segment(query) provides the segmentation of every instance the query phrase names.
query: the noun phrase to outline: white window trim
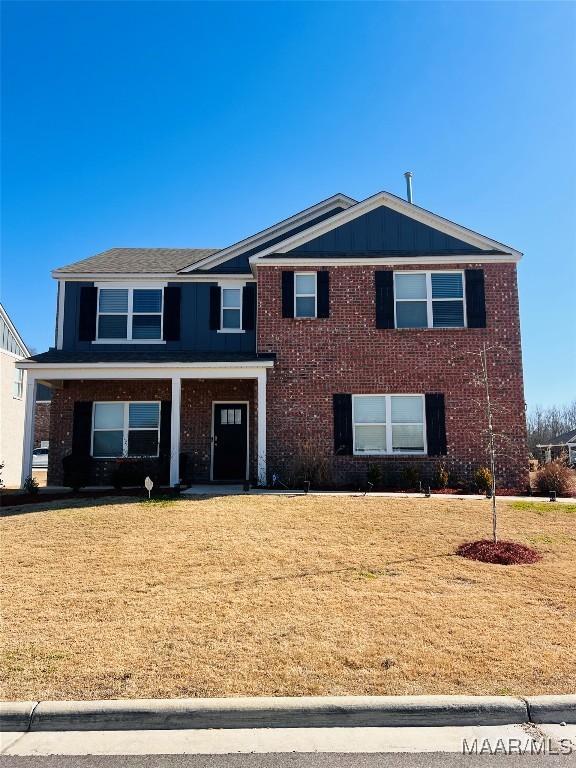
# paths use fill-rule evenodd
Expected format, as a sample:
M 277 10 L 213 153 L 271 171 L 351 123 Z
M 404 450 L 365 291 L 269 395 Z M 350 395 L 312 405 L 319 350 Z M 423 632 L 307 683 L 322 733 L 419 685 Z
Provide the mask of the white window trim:
M 242 327 L 243 321 L 243 295 L 244 285 L 229 284 L 227 285 L 220 285 L 221 296 L 220 305 L 220 327 L 217 332 L 220 333 L 245 333 L 245 331 Z M 223 296 L 225 290 L 239 290 L 239 307 L 226 307 L 226 309 L 239 309 L 240 325 L 238 328 L 228 328 L 224 326 L 224 301 Z
M 428 452 L 426 426 L 426 410 L 425 395 L 420 393 L 395 393 L 389 394 L 375 393 L 373 394 L 356 394 L 352 395 L 352 421 L 353 443 L 353 455 L 364 456 L 427 456 Z M 394 451 L 392 444 L 392 397 L 396 396 L 409 397 L 419 397 L 422 401 L 422 406 L 423 420 L 422 424 L 423 430 L 423 440 L 424 446 L 422 451 Z M 354 417 L 354 399 L 363 397 L 385 397 L 385 404 L 386 422 L 360 422 L 356 423 Z M 356 426 L 385 426 L 386 430 L 386 445 L 387 449 L 383 451 L 357 451 L 356 446 Z M 394 422 L 395 426 L 407 424 L 414 425 L 414 422 Z
M 97 301 L 96 330 L 96 339 L 91 343 L 98 344 L 165 344 L 163 337 L 164 291 L 167 283 L 155 284 L 128 285 L 119 283 L 95 284 L 98 290 Z M 133 323 L 133 315 L 160 315 L 160 338 L 156 339 L 132 339 Z M 119 339 L 99 337 L 99 319 L 101 315 L 117 315 L 122 316 L 127 315 L 127 338 L 123 339 Z M 161 308 L 160 312 L 133 312 L 133 296 L 134 290 L 161 290 L 162 294 Z M 100 312 L 100 291 L 103 289 L 114 290 L 128 290 L 128 303 L 127 312 Z
M 97 460 L 110 460 L 124 458 L 159 458 L 160 440 L 161 412 L 161 401 L 94 401 L 92 409 L 91 432 L 91 449 L 90 453 L 91 457 Z M 129 427 L 129 408 L 130 404 L 158 404 L 159 415 L 157 431 L 158 433 L 157 446 L 157 451 L 155 455 L 150 455 L 143 457 L 136 456 L 132 457 L 128 456 L 128 440 L 130 431 L 151 431 L 155 428 L 147 427 Z M 121 456 L 94 456 L 94 434 L 98 431 L 120 431 L 120 429 L 102 428 L 95 428 L 95 419 L 96 405 L 100 404 L 119 404 L 123 405 L 123 452 Z
M 13 399 L 19 400 L 23 400 L 24 390 L 24 370 L 22 369 L 14 368 L 15 376 L 12 383 L 12 395 Z
M 313 319 L 317 318 L 317 296 L 318 292 L 317 285 L 317 271 L 307 271 L 303 272 L 294 272 L 294 318 L 301 319 Z M 309 298 L 314 297 L 314 316 L 301 316 L 297 314 L 297 298 Z M 314 293 L 298 293 L 296 289 L 297 279 L 298 276 L 310 276 L 311 274 L 314 278 Z
M 394 327 L 398 330 L 417 330 L 456 331 L 467 327 L 466 285 L 465 280 L 465 270 L 433 270 L 429 271 L 413 270 L 395 270 L 393 274 L 394 302 Z M 405 327 L 399 328 L 397 322 L 397 303 L 410 302 L 415 302 L 417 301 L 426 302 L 427 308 L 427 327 L 417 327 L 411 328 Z M 433 301 L 443 301 L 462 302 L 463 306 L 463 320 L 464 322 L 462 326 L 433 326 Z M 462 277 L 462 286 L 463 294 L 462 298 L 452 298 L 432 299 L 432 274 L 460 274 Z M 414 275 L 423 274 L 426 278 L 426 299 L 400 299 L 396 298 L 396 275 L 408 275 Z

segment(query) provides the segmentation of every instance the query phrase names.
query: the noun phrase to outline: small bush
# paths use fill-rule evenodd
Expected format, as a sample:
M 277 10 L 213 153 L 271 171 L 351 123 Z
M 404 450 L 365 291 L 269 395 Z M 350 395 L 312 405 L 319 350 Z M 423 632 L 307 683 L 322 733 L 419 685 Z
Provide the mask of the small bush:
M 438 489 L 446 489 L 448 486 L 450 477 L 447 469 L 444 464 L 440 464 L 436 469 L 434 473 L 433 479 L 434 487 Z
M 490 492 L 492 488 L 493 479 L 491 471 L 486 467 L 479 467 L 474 474 L 474 483 L 479 492 L 484 493 Z
M 539 491 L 543 493 L 555 492 L 560 496 L 569 496 L 573 494 L 576 488 L 576 472 L 570 468 L 565 460 L 561 459 L 557 459 L 544 465 L 536 474 L 536 486 Z
M 119 461 L 116 466 L 112 471 L 110 475 L 110 481 L 113 487 L 117 490 L 122 490 L 123 488 L 135 486 L 143 486 L 145 478 L 149 473 L 143 468 L 132 462 L 126 461 Z M 154 481 L 156 478 L 150 478 Z
M 377 464 L 373 464 L 368 467 L 367 474 L 367 482 L 371 484 L 374 488 L 378 488 L 382 485 L 383 475 L 381 468 Z
M 77 456 L 70 454 L 62 458 L 63 476 L 63 481 L 64 485 L 71 488 L 74 492 L 78 492 L 81 488 L 89 485 L 90 481 L 91 460 L 89 456 Z
M 407 490 L 417 488 L 419 485 L 421 479 L 420 470 L 415 466 L 406 466 L 402 471 L 401 475 L 403 488 Z
M 39 490 L 39 484 L 36 478 L 32 477 L 33 476 L 29 476 L 24 479 L 23 488 L 26 492 L 31 495 L 37 495 Z

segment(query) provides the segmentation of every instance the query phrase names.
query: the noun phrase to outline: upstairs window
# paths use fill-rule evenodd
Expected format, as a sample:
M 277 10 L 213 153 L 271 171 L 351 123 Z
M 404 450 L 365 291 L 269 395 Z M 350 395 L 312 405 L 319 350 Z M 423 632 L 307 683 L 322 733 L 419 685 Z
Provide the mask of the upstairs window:
M 98 297 L 97 339 L 110 341 L 127 340 L 162 340 L 162 335 L 163 289 L 141 288 L 99 288 Z
M 221 320 L 220 327 L 224 330 L 240 330 L 242 327 L 242 288 L 227 288 L 223 287 L 221 291 Z
M 354 395 L 352 399 L 353 403 L 353 453 L 360 455 L 417 454 L 425 454 L 424 405 L 424 395 Z
M 295 273 L 294 280 L 294 317 L 305 318 L 315 318 L 317 315 L 317 276 L 316 272 L 307 272 L 305 273 Z
M 394 287 L 396 328 L 465 328 L 464 288 L 462 272 L 394 272 Z
M 92 442 L 92 456 L 96 458 L 143 457 L 157 457 L 159 450 L 160 402 L 94 402 Z

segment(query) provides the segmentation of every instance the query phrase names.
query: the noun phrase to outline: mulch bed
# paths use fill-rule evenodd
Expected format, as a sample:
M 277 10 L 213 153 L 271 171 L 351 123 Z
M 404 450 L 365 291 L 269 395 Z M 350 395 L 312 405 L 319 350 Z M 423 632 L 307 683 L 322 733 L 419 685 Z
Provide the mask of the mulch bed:
M 481 540 L 460 545 L 457 550 L 457 554 L 468 559 L 494 564 L 508 565 L 531 564 L 541 560 L 541 554 L 535 550 L 527 546 L 515 542 L 507 541 L 500 541 L 494 542 L 490 540 Z

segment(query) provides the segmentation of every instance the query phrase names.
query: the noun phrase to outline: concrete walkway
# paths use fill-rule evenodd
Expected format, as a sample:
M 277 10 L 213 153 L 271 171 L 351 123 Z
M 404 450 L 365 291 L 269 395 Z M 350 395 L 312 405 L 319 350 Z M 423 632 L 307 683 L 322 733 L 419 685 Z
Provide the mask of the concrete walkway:
M 188 754 L 213 755 L 261 753 L 413 753 L 427 753 L 438 752 L 463 754 L 465 748 L 473 749 L 488 745 L 494 750 L 508 749 L 512 753 L 565 755 L 576 752 L 576 725 L 548 725 L 528 726 L 516 724 L 495 726 L 372 728 L 291 728 L 125 731 L 85 731 L 10 733 L 0 733 L 0 755 L 165 755 Z

